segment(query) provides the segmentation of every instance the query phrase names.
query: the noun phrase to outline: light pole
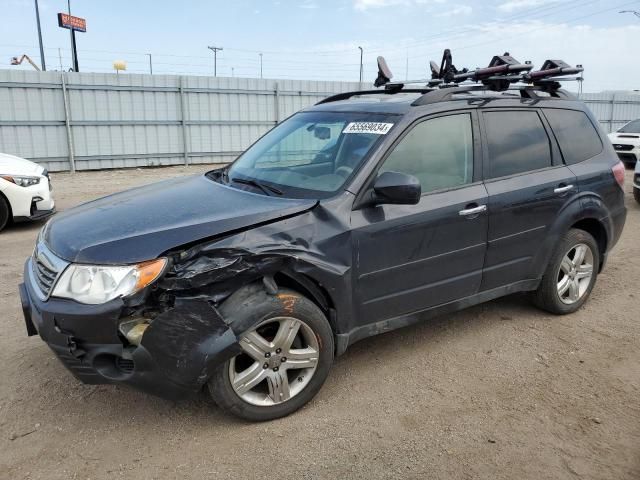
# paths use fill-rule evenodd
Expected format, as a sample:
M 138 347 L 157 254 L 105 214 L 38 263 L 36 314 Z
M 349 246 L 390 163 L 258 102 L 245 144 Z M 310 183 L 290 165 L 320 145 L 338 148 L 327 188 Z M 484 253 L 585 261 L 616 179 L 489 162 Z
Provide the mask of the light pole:
M 42 71 L 46 71 L 46 67 L 45 60 L 43 43 L 41 29 L 40 17 L 39 12 L 38 0 L 35 0 L 35 8 L 37 24 L 37 28 L 39 41 L 40 54 L 41 60 L 41 65 Z
M 263 76 L 263 53 L 259 53 L 260 59 L 260 77 L 262 80 Z
M 208 46 L 208 49 L 212 50 L 214 54 L 214 77 L 217 77 L 217 52 L 219 51 L 223 51 L 223 48 L 221 47 L 212 46 Z
M 623 11 L 618 12 L 621 13 L 631 13 L 635 15 L 636 17 L 640 18 L 640 12 L 633 10 L 625 10 Z
M 146 54 L 149 58 L 149 64 L 150 74 L 153 75 L 152 58 L 152 54 L 148 53 L 150 54 Z
M 360 89 L 362 88 L 363 74 L 363 49 L 361 46 L 357 46 L 360 51 L 360 64 L 359 77 Z

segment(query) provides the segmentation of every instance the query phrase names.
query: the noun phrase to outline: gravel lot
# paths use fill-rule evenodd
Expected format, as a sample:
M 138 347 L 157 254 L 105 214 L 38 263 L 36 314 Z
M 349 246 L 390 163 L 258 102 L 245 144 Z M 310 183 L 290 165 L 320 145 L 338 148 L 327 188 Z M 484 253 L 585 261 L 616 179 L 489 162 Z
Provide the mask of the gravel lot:
M 450 316 L 360 342 L 339 358 L 318 397 L 294 416 L 269 423 L 250 424 L 225 416 L 203 395 L 187 402 L 173 403 L 118 386 L 84 386 L 72 377 L 38 337 L 26 337 L 17 289 L 24 259 L 30 254 L 40 225 L 19 225 L 0 233 L 0 479 L 190 478 L 269 478 L 640 479 L 640 250 L 640 208 L 631 197 L 631 172 L 627 172 L 627 226 L 586 307 L 568 317 L 552 317 L 530 306 L 524 294 L 501 299 Z M 60 211 L 99 196 L 168 177 L 205 171 L 206 166 L 53 175 L 54 190 Z

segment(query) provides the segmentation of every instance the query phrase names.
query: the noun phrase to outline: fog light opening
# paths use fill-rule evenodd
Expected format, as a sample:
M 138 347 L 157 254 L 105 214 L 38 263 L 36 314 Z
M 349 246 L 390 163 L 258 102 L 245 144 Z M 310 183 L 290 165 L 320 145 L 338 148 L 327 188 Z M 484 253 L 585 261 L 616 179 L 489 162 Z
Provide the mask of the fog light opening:
M 98 373 L 104 377 L 111 380 L 122 380 L 130 376 L 133 372 L 135 368 L 135 364 L 133 360 L 124 358 L 113 354 L 100 354 L 93 359 L 93 366 Z

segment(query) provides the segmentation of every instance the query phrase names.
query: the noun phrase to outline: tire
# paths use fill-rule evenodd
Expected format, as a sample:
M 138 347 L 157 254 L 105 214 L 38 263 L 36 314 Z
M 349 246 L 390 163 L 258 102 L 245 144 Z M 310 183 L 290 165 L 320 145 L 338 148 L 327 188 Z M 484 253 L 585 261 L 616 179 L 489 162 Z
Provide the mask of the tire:
M 325 316 L 318 306 L 302 295 L 292 290 L 280 289 L 276 295 L 269 295 L 260 284 L 241 290 L 228 299 L 219 309 L 224 318 L 232 318 L 231 328 L 238 336 L 243 352 L 218 367 L 208 381 L 209 392 L 217 405 L 225 411 L 244 419 L 252 421 L 267 421 L 286 416 L 298 410 L 312 399 L 324 384 L 333 361 L 334 351 L 333 332 Z M 291 365 L 305 365 L 304 369 L 295 368 Z M 245 378 L 251 379 L 242 384 Z
M 0 194 L 0 232 L 4 229 L 9 222 L 11 218 L 11 211 L 9 205 L 5 199 L 3 195 Z
M 561 239 L 556 250 L 551 259 L 538 288 L 533 294 L 533 301 L 536 306 L 551 313 L 562 315 L 575 312 L 586 302 L 595 284 L 600 263 L 600 252 L 596 241 L 588 232 L 577 229 L 570 229 Z M 578 252 L 584 252 L 582 261 L 576 267 Z M 586 276 L 591 265 L 590 276 Z
M 640 203 L 640 188 L 636 188 L 634 185 L 633 190 L 634 197 L 637 203 Z

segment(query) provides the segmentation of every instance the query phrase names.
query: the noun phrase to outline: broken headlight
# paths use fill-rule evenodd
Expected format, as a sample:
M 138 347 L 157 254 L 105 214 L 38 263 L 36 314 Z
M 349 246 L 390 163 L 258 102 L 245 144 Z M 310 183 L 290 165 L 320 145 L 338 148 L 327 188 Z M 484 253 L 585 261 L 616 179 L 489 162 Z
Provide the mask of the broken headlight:
M 84 304 L 102 304 L 119 297 L 123 297 L 136 293 L 154 282 L 163 272 L 167 263 L 166 258 L 162 258 L 136 265 L 118 266 L 101 266 L 72 264 L 64 272 L 55 287 L 52 296 L 60 298 L 68 298 Z

